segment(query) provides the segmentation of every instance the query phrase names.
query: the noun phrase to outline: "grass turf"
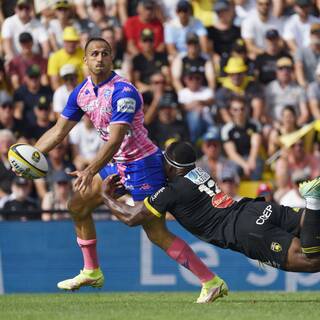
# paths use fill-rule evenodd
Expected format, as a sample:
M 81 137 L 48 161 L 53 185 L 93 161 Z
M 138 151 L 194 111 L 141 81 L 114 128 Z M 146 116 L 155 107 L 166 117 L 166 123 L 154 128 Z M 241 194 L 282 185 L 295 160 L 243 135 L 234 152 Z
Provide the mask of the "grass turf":
M 115 320 L 200 320 L 210 319 L 227 320 L 259 320 L 270 319 L 274 320 L 291 319 L 298 320 L 319 319 L 320 301 L 320 292 L 279 293 L 275 292 L 268 293 L 256 292 L 241 292 L 230 293 L 229 296 L 207 305 L 198 305 L 194 303 L 198 293 L 102 293 L 82 294 L 72 293 L 50 294 L 0 295 L 0 319 L 7 320 L 80 320 L 96 320 L 100 319 Z

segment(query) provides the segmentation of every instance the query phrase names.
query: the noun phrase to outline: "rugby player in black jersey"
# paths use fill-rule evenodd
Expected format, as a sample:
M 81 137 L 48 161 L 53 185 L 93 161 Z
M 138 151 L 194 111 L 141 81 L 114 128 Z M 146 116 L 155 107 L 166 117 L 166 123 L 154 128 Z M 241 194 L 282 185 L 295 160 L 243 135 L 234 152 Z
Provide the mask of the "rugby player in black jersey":
M 183 227 L 200 239 L 222 248 L 234 250 L 243 254 L 250 258 L 283 270 L 295 272 L 320 272 L 320 178 L 301 184 L 299 190 L 301 194 L 306 200 L 306 208 L 297 211 L 289 207 L 279 205 L 272 202 L 265 202 L 263 198 L 244 198 L 239 201 L 235 201 L 227 195 L 222 193 L 216 183 L 207 172 L 195 165 L 196 156 L 192 146 L 184 142 L 177 142 L 170 145 L 166 150 L 164 154 L 166 161 L 165 167 L 168 179 L 167 185 L 145 199 L 143 203 L 131 207 L 116 200 L 115 191 L 120 185 L 117 176 L 110 177 L 105 185 L 104 201 L 118 219 L 130 226 L 144 224 L 153 219 L 158 218 L 170 212 Z

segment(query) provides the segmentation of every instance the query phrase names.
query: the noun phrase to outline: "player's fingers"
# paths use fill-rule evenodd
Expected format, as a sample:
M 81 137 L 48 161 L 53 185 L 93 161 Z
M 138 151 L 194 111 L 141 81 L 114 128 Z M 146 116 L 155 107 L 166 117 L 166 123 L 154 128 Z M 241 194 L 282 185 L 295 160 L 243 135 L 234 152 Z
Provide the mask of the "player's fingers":
M 71 172 L 67 172 L 68 175 L 74 176 L 78 176 L 79 175 L 79 171 L 77 170 Z

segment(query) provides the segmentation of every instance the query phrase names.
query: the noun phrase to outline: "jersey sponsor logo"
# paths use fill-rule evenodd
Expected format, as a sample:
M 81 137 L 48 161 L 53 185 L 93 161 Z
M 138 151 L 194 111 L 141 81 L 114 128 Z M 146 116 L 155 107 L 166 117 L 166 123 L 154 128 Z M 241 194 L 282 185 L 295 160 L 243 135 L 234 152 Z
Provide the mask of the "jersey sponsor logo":
M 129 86 L 125 86 L 122 90 L 122 92 L 131 92 L 132 90 Z
M 154 201 L 159 195 L 161 193 L 165 190 L 165 187 L 163 187 L 161 188 L 153 194 L 150 198 L 151 201 Z
M 130 98 L 122 98 L 117 101 L 117 112 L 126 113 L 134 113 L 136 108 L 136 102 L 134 99 Z
M 228 195 L 222 192 L 221 192 L 217 194 L 212 198 L 212 206 L 216 208 L 225 208 L 231 206 L 234 202 L 234 200 Z
M 200 185 L 204 183 L 208 180 L 210 179 L 210 175 L 205 171 L 201 168 L 199 167 L 192 170 L 185 175 L 185 178 L 189 179 L 192 182 L 198 185 Z
M 282 250 L 282 246 L 278 243 L 276 242 L 272 242 L 271 245 L 271 247 L 270 247 L 272 251 L 277 252 L 281 252 Z
M 106 99 L 108 99 L 112 93 L 112 90 L 110 89 L 106 89 L 103 94 Z
M 83 106 L 82 109 L 85 112 L 89 112 L 93 111 L 98 104 L 98 100 L 97 99 L 95 100 L 90 101 L 88 105 Z
M 270 205 L 268 205 L 264 210 L 261 216 L 256 220 L 256 224 L 258 225 L 262 225 L 264 224 L 266 220 L 268 220 L 272 213 L 272 206 Z

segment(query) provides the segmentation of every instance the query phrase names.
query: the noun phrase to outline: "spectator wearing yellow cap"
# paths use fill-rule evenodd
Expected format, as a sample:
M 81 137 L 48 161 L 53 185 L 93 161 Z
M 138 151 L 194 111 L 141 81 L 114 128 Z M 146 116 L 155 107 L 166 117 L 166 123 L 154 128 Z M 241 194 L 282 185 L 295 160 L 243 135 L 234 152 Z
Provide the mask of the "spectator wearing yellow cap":
M 296 83 L 294 79 L 293 66 L 293 62 L 290 58 L 286 57 L 282 57 L 278 59 L 276 64 L 277 68 L 276 75 L 276 79 L 268 84 L 265 91 L 266 95 L 266 101 L 268 113 L 272 120 L 280 122 L 281 120 L 281 114 L 284 107 L 289 104 L 293 106 L 298 117 L 297 121 L 298 125 L 303 125 L 308 121 L 309 117 L 309 113 L 307 103 L 306 93 L 304 89 Z
M 231 97 L 236 96 L 245 97 L 246 103 L 252 110 L 252 117 L 260 121 L 264 114 L 263 89 L 252 77 L 248 76 L 248 68 L 243 59 L 239 57 L 230 57 L 224 69 L 227 76 L 220 79 L 221 86 L 216 93 L 216 105 L 221 116 L 224 122 L 229 122 L 232 120 L 228 110 L 229 104 Z
M 16 54 L 21 53 L 21 49 L 19 41 L 19 35 L 23 32 L 28 32 L 32 35 L 34 42 L 33 51 L 39 53 L 39 45 L 41 48 L 42 54 L 45 59 L 49 56 L 49 48 L 48 33 L 40 22 L 40 21 L 34 18 L 32 14 L 32 1 L 26 0 L 17 0 L 15 8 L 15 14 L 5 19 L 2 26 L 1 34 L 3 42 L 3 46 L 6 60 L 10 61 Z
M 82 49 L 80 48 L 79 43 L 80 38 L 78 33 L 74 27 L 69 26 L 64 29 L 63 34 L 63 48 L 52 54 L 49 59 L 48 64 L 48 74 L 50 78 L 50 83 L 53 90 L 56 90 L 60 85 L 60 80 L 59 73 L 62 66 L 66 64 L 71 64 L 75 66 L 77 71 L 78 78 L 78 82 L 82 81 L 84 77 L 83 68 L 83 59 L 84 53 Z

